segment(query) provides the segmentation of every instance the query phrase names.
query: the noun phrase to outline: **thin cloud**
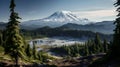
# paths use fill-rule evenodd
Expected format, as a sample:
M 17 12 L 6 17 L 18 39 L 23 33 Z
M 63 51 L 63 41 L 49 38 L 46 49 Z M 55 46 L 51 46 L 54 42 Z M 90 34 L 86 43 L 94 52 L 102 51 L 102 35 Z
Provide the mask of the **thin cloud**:
M 72 12 L 81 18 L 87 18 L 93 21 L 99 21 L 110 20 L 114 20 L 114 19 L 117 14 L 118 13 L 114 11 L 116 10 L 110 9 L 112 10 L 101 10 L 87 11 L 80 11 Z M 111 17 L 111 18 L 110 19 L 110 17 Z

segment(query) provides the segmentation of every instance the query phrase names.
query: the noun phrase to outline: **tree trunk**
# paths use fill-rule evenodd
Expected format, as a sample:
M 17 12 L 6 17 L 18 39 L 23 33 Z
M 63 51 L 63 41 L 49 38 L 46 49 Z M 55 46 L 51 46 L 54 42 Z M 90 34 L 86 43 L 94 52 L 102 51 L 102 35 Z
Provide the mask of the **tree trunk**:
M 15 56 L 15 67 L 19 67 L 19 62 L 18 51 Z

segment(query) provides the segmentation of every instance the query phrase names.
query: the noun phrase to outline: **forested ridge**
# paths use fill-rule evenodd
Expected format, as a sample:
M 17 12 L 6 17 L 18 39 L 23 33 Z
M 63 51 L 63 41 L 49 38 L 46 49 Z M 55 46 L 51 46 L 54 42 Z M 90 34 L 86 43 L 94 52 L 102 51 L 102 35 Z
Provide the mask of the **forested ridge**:
M 66 37 L 64 36 L 68 37 L 79 38 L 84 38 L 85 37 L 87 39 L 94 39 L 95 35 L 96 37 L 96 33 L 98 34 L 102 40 L 106 39 L 110 41 L 112 39 L 113 35 L 111 34 L 103 34 L 98 32 L 95 33 L 95 32 L 80 30 L 75 30 L 67 29 L 63 28 L 65 29 L 61 28 L 57 28 L 43 27 L 44 28 L 40 28 L 35 30 L 28 30 L 22 29 L 21 32 L 24 36 L 38 37 L 43 37 L 41 36 L 45 37 L 49 37 L 60 36 Z

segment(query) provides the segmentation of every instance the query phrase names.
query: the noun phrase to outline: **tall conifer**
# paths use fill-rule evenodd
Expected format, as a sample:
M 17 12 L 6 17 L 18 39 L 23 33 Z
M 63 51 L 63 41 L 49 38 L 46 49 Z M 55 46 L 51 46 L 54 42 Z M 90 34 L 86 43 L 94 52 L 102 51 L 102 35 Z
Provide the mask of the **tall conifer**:
M 5 53 L 8 54 L 13 58 L 14 58 L 16 65 L 17 67 L 18 65 L 19 58 L 22 56 L 23 40 L 23 39 L 20 34 L 19 29 L 19 25 L 20 21 L 19 23 L 18 19 L 22 19 L 17 15 L 19 14 L 15 12 L 15 8 L 16 6 L 14 2 L 14 0 L 11 0 L 10 7 L 9 6 L 10 10 L 11 15 L 10 13 L 10 18 L 8 23 L 7 26 L 5 34 L 6 33 L 5 37 L 6 36 L 5 44 L 4 48 L 5 46 Z
M 101 46 L 102 48 L 101 41 L 101 40 L 97 32 L 94 40 L 96 46 L 97 52 L 98 53 L 102 52 L 101 51 Z
M 36 59 L 37 59 L 37 55 L 36 46 L 34 42 L 33 43 L 33 51 L 32 49 L 33 53 L 33 58 Z
M 0 43 L 1 47 L 3 44 L 2 33 L 1 31 L 0 33 Z
M 114 4 L 117 8 L 117 10 L 116 10 L 118 13 L 116 20 L 114 23 L 116 27 L 114 31 L 113 43 L 109 52 L 109 54 L 110 58 L 117 59 L 119 58 L 120 60 L 120 0 L 116 0 L 118 1 Z

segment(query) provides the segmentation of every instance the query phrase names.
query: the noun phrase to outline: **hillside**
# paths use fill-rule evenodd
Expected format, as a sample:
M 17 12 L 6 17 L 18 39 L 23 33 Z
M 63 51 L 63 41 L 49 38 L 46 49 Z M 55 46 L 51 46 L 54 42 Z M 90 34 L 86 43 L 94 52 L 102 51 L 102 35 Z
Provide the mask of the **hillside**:
M 113 34 L 113 31 L 115 27 L 113 24 L 113 21 L 102 21 L 104 22 L 100 22 L 85 24 L 85 25 L 73 23 L 68 23 L 61 26 L 55 28 L 69 29 L 74 30 L 81 30 L 88 31 L 97 32 L 105 34 Z M 32 30 L 34 30 L 39 28 L 43 28 L 47 26 L 45 26 L 41 27 L 42 24 L 39 25 L 39 24 L 36 26 L 34 26 L 34 23 L 32 26 L 30 25 L 31 26 L 22 24 L 20 26 L 21 29 Z M 0 29 L 5 29 L 6 23 L 0 22 Z M 48 27 L 54 28 L 52 27 L 48 25 Z M 40 23 L 39 21 L 38 23 Z M 28 22 L 27 24 L 29 24 Z M 44 24 L 43 23 L 43 25 L 44 25 Z M 53 25 L 54 25 L 54 24 L 53 23 Z
M 115 27 L 113 24 L 113 21 L 105 21 L 101 22 L 94 23 L 83 25 L 71 23 L 66 24 L 60 27 L 62 28 L 66 28 L 76 30 L 85 30 L 89 31 L 98 32 L 106 34 L 113 34 L 113 31 Z
M 35 30 L 22 30 L 20 31 L 24 34 L 22 35 L 27 35 L 25 36 L 29 35 L 33 37 L 43 36 L 50 37 L 58 36 L 61 37 L 59 36 L 64 37 L 70 37 L 79 38 L 83 38 L 87 40 L 88 39 L 93 39 L 95 37 L 96 33 L 91 31 L 77 30 L 68 29 L 62 28 L 57 28 L 43 27 L 44 28 L 40 28 Z M 100 36 L 102 40 L 107 39 L 107 40 L 111 40 L 112 39 L 112 35 L 105 34 L 99 33 L 98 33 Z

